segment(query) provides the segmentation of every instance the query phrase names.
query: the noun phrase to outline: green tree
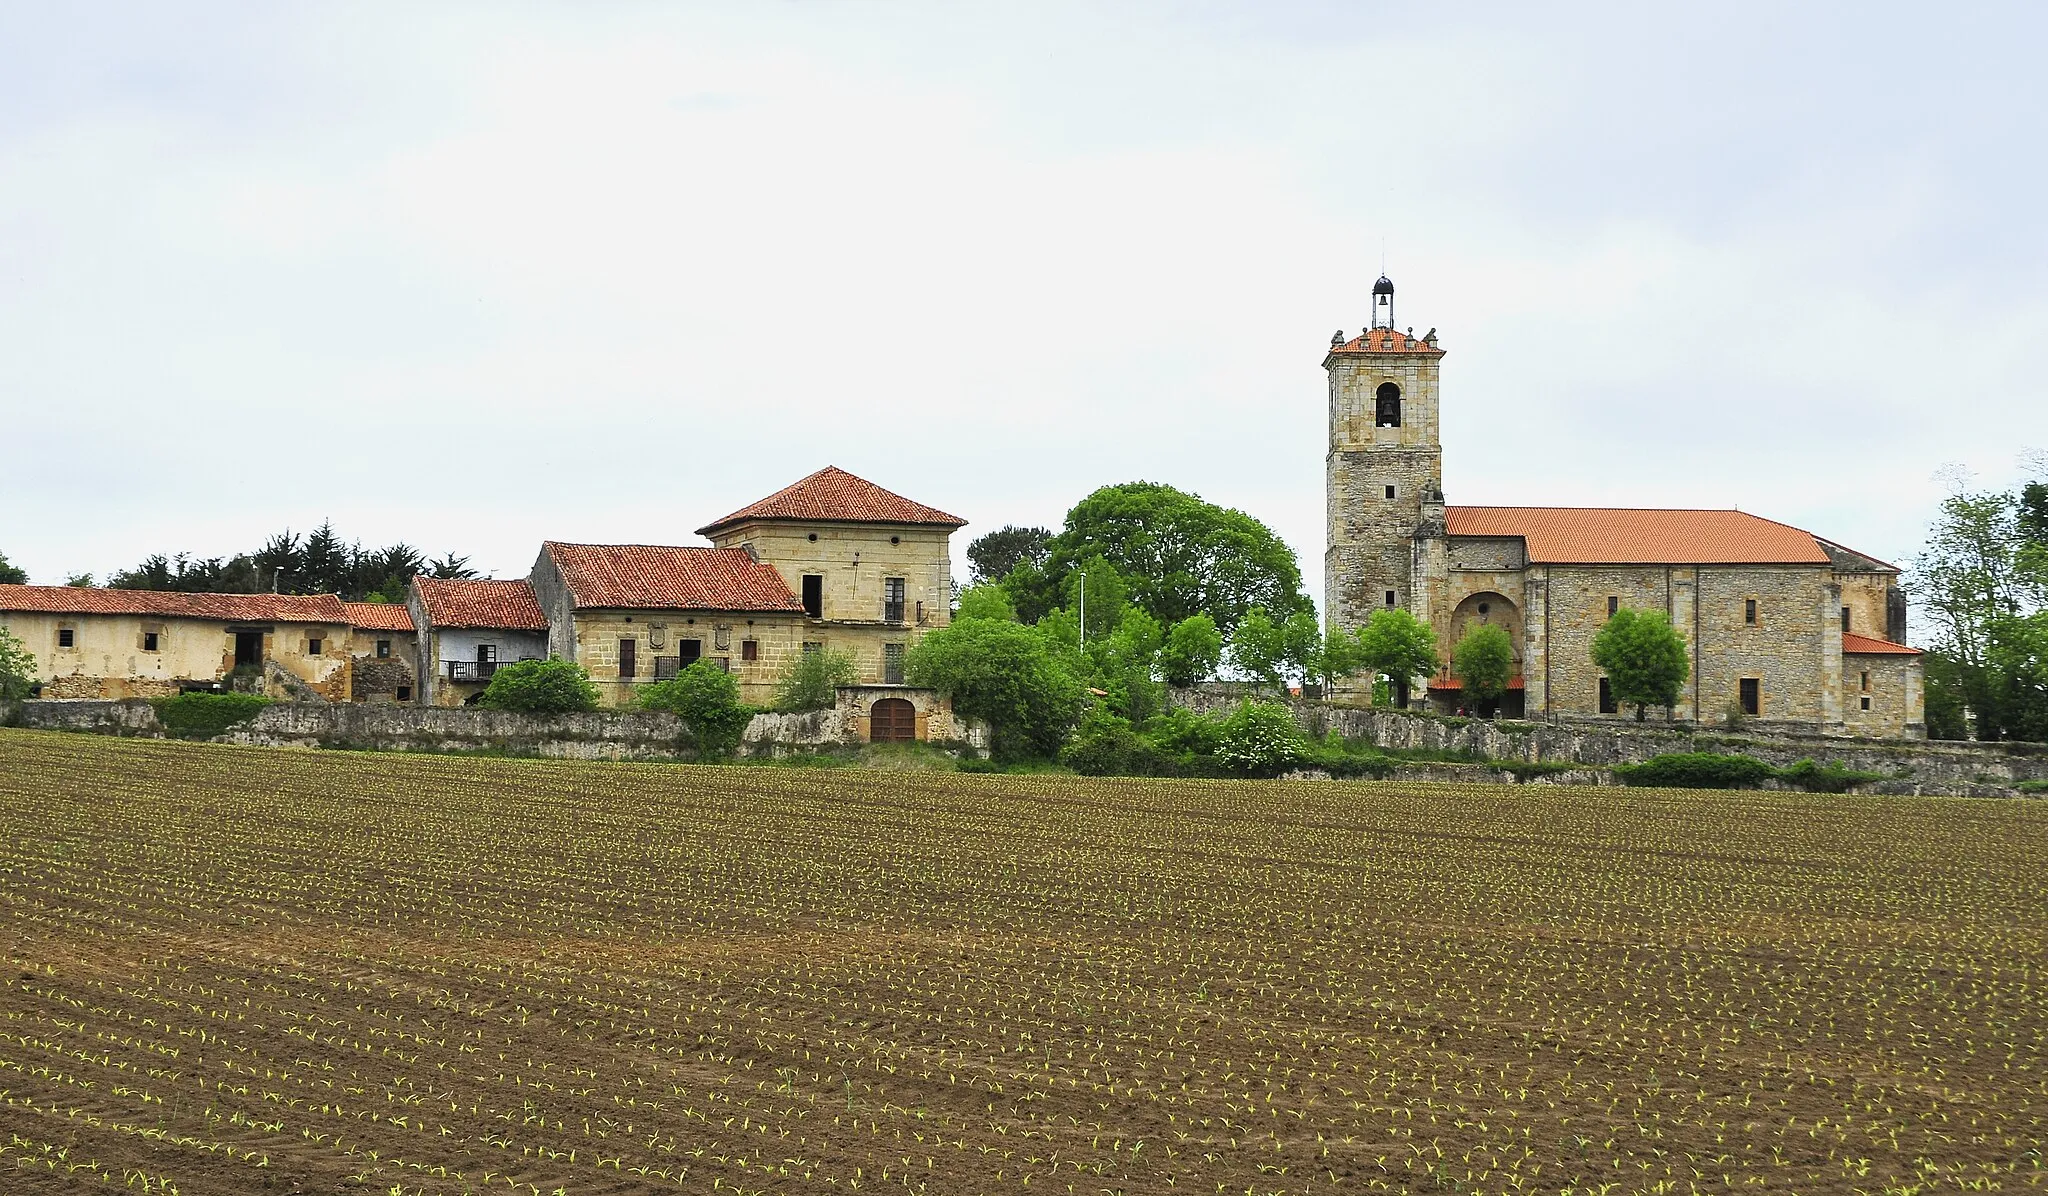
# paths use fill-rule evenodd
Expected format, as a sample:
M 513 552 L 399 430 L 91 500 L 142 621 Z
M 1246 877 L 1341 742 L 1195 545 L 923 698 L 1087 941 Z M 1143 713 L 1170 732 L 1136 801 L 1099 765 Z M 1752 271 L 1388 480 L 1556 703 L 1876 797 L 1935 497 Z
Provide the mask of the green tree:
M 953 616 L 955 621 L 975 619 L 990 619 L 1013 622 L 1017 620 L 1017 613 L 1006 591 L 998 584 L 978 584 L 961 591 L 958 600 L 958 607 Z
M 1452 671 L 1459 680 L 1465 697 L 1490 714 L 1512 678 L 1514 664 L 1511 640 L 1503 629 L 1490 624 L 1481 624 L 1471 629 L 1453 650 Z
M 1995 740 L 2030 734 L 2024 729 L 2048 720 L 2028 679 L 2031 637 L 2023 625 L 2048 595 L 2048 511 L 2048 487 L 2032 482 L 2018 493 L 1957 493 L 1945 500 L 1906 584 L 1933 630 L 1932 658 L 1926 664 L 1928 706 L 1932 735 L 1956 731 L 1964 709 L 1974 716 L 1977 738 Z
M 28 576 L 25 571 L 9 562 L 4 554 L 0 554 L 0 584 L 15 584 L 19 585 L 28 583 Z
M 1043 527 L 1021 527 L 1007 525 L 975 539 L 968 547 L 967 554 L 972 569 L 971 580 L 977 586 L 997 583 L 1008 577 L 1021 563 L 1042 564 L 1048 555 L 1052 533 Z
M 1174 624 L 1167 633 L 1160 655 L 1160 668 L 1165 681 L 1171 685 L 1183 687 L 1194 685 L 1212 678 L 1222 658 L 1223 637 L 1214 620 L 1205 613 L 1199 613 Z
M 0 627 L 0 700 L 14 701 L 27 697 L 39 678 L 36 660 L 23 643 L 4 627 Z
M 547 660 L 520 661 L 499 667 L 476 704 L 489 709 L 542 714 L 592 711 L 597 708 L 599 696 L 586 671 L 573 662 L 552 658 Z
M 1685 640 L 1662 611 L 1640 611 L 1624 608 L 1617 611 L 1594 637 L 1591 649 L 1592 662 L 1606 672 L 1616 703 L 1635 706 L 1637 721 L 1643 721 L 1648 706 L 1673 707 L 1690 672 Z
M 1263 606 L 1253 606 L 1241 617 L 1230 639 L 1230 660 L 1234 667 L 1260 681 L 1273 686 L 1283 685 L 1288 665 L 1288 645 L 1284 622 L 1276 624 Z
M 852 658 L 847 654 L 822 649 L 801 652 L 784 666 L 779 676 L 773 708 L 784 713 L 828 709 L 837 704 L 837 688 L 856 684 L 859 672 Z
M 95 588 L 95 579 L 92 573 L 88 572 L 72 573 L 63 583 L 66 587 L 79 588 Z
M 640 687 L 635 698 L 642 709 L 672 713 L 686 725 L 701 758 L 729 758 L 738 748 L 755 711 L 741 702 L 737 681 L 727 670 L 700 658 L 671 679 Z M 804 656 L 820 656 L 824 653 L 808 653 Z
M 1209 614 L 1227 639 L 1250 608 L 1260 605 L 1281 618 L 1311 605 L 1301 591 L 1301 577 L 1294 553 L 1269 527 L 1242 511 L 1220 507 L 1169 486 L 1139 482 L 1101 487 L 1068 512 L 1063 529 L 1052 538 L 1042 567 L 1024 563 L 1006 583 L 1022 619 L 1033 622 L 1060 603 L 1067 574 L 1093 556 L 1111 563 L 1128 584 L 1130 601 L 1167 627 L 1200 613 Z
M 1003 760 L 1052 759 L 1081 714 L 1086 700 L 1082 684 L 1049 639 L 1032 626 L 986 619 L 957 622 L 928 633 L 906 656 L 906 675 L 911 684 L 933 688 L 950 697 L 956 713 L 990 724 L 994 755 Z
M 1377 610 L 1358 634 L 1360 666 L 1387 676 L 1393 688 L 1395 707 L 1405 708 L 1409 702 L 1412 678 L 1433 676 L 1440 666 L 1434 632 L 1405 608 Z

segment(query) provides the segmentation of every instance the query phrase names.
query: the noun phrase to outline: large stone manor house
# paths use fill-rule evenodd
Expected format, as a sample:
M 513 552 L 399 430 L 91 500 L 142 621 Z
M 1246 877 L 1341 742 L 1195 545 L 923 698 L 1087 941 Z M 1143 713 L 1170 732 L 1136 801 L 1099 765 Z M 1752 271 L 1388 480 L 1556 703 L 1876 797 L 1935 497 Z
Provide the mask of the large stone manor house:
M 1503 713 L 1525 717 L 1624 717 L 1591 657 L 1591 641 L 1604 622 L 1621 608 L 1664 611 L 1686 640 L 1692 669 L 1673 717 L 1714 722 L 1731 713 L 1789 730 L 1889 737 L 1924 736 L 1921 654 L 1903 644 L 1907 611 L 1897 567 L 1812 533 L 1741 511 L 1452 506 L 1443 492 L 1439 421 L 1441 348 L 1434 328 L 1420 338 L 1393 325 L 1393 284 L 1383 276 L 1374 284 L 1372 323 L 1356 337 L 1336 334 L 1324 361 L 1329 387 L 1325 609 L 1334 626 L 1359 627 L 1378 609 L 1405 607 L 1435 630 L 1442 659 L 1475 624 L 1496 624 L 1508 633 L 1518 666 Z M 1443 673 L 1427 683 L 1428 702 L 1441 711 L 1461 706 L 1457 679 Z

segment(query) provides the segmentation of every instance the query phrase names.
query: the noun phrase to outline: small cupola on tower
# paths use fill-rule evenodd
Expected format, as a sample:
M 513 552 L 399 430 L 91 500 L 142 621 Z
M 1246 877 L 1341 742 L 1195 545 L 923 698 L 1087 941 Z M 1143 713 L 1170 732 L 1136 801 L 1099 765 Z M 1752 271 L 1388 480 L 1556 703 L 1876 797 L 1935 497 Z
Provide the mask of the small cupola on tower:
M 1372 298 L 1373 302 L 1370 329 L 1394 329 L 1393 304 L 1394 286 L 1389 278 L 1382 274 L 1372 288 Z

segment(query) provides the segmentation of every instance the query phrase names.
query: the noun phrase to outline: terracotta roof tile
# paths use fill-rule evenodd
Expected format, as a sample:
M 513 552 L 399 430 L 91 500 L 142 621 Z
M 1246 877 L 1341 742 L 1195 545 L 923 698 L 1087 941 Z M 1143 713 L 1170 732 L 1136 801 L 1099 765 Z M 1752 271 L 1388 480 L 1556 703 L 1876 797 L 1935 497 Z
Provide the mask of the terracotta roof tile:
M 408 608 L 404 603 L 343 602 L 350 625 L 358 629 L 412 632 L 415 628 Z
M 1524 538 L 1531 563 L 1616 564 L 1830 564 L 1830 558 L 1809 532 L 1739 511 L 1582 508 L 1473 507 L 1456 506 L 1445 509 L 1449 534 L 1464 536 L 1515 536 Z
M 1330 347 L 1330 354 L 1389 353 L 1416 353 L 1439 356 L 1445 351 L 1420 339 L 1392 329 L 1367 329 L 1358 337 Z
M 227 594 L 48 586 L 0 585 L 0 611 L 183 617 L 229 622 L 290 622 L 347 625 L 347 615 L 338 596 L 329 595 Z
M 543 548 L 558 568 L 577 608 L 791 612 L 802 612 L 802 604 L 772 566 L 759 562 L 742 549 L 632 545 L 588 545 L 548 542 Z
M 413 583 L 420 596 L 429 624 L 436 627 L 475 628 L 542 631 L 548 629 L 548 622 L 528 582 L 521 580 L 453 580 L 416 576 Z
M 705 536 L 730 525 L 753 520 L 783 520 L 831 522 L 865 522 L 962 527 L 967 521 L 942 511 L 912 501 L 835 467 L 826 467 L 765 498 L 698 529 Z
M 1844 632 L 1843 637 L 1843 651 L 1850 654 L 1922 655 L 1920 650 L 1881 639 Z

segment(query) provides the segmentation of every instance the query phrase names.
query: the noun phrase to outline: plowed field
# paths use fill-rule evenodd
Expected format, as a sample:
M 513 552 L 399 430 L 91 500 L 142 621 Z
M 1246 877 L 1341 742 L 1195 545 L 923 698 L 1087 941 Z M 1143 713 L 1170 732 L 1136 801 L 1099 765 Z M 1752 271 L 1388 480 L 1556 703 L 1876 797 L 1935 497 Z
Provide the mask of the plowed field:
M 2016 1191 L 2043 1188 L 2048 1088 L 2048 805 L 2022 802 L 1414 785 L 1163 782 L 541 762 L 286 751 L 0 731 L 0 1192 L 245 1193 L 1114 1193 Z

